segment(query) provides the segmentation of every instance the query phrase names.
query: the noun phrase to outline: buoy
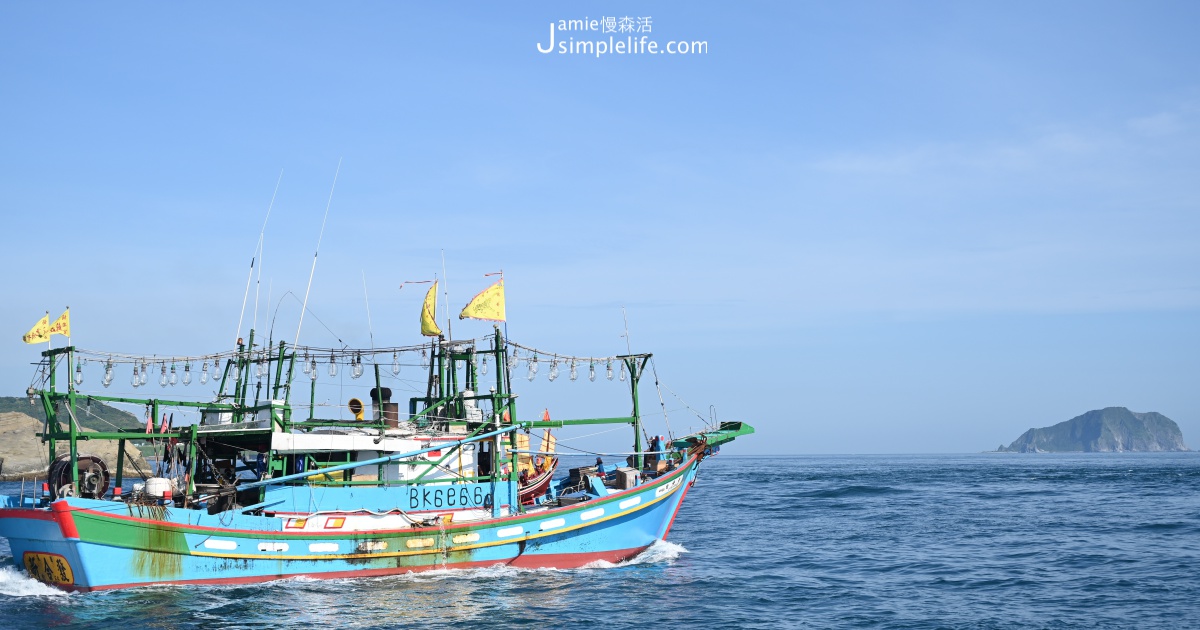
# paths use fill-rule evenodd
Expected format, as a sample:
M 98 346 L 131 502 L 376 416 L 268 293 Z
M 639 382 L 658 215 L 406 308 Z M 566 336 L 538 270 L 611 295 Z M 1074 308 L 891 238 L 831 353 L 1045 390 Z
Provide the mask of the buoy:
M 162 498 L 164 506 L 171 505 L 173 502 L 172 496 L 172 492 L 169 488 L 163 491 Z
M 113 488 L 113 492 L 112 499 L 115 501 L 122 501 L 122 489 L 119 485 Z

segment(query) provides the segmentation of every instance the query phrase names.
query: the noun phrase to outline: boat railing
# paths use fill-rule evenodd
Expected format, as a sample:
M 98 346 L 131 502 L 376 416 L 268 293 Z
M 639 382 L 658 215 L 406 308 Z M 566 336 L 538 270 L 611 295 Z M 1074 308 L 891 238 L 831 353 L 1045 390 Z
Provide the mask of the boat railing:
M 447 448 L 449 444 L 444 443 L 404 453 L 395 454 L 367 460 L 346 463 L 328 467 L 316 472 L 308 471 L 266 479 L 254 482 L 239 484 L 237 488 L 240 491 L 273 485 L 277 485 L 308 477 L 314 474 L 325 474 L 406 459 L 437 450 Z M 456 440 L 452 445 L 460 445 L 489 439 L 524 428 L 524 424 L 516 424 L 489 432 Z M 213 494 L 210 498 L 217 496 Z

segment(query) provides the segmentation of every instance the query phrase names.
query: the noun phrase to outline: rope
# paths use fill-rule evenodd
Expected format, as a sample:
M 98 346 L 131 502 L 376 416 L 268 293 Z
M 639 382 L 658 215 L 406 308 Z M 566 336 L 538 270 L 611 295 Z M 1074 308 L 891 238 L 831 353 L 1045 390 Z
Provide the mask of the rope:
M 665 385 L 661 386 L 674 396 L 686 408 L 694 413 L 702 422 L 705 427 L 709 426 L 708 420 L 692 407 L 677 394 Z M 656 385 L 658 384 L 656 376 Z
M 557 441 L 561 443 L 561 442 L 565 442 L 594 436 L 599 435 L 610 432 L 624 429 L 624 427 L 616 427 L 610 429 L 580 436 L 576 436 L 568 438 L 558 438 Z
M 656 366 L 652 358 L 650 361 L 652 368 L 652 372 L 654 376 L 656 389 L 663 412 L 664 419 L 669 437 L 673 442 L 674 439 L 673 432 L 670 425 L 665 402 L 663 398 L 658 375 L 657 376 Z

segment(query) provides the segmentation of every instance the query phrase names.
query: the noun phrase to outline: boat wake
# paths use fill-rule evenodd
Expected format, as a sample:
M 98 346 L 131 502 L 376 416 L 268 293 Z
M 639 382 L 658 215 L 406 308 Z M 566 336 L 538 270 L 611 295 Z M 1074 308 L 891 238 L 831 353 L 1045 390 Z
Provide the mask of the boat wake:
M 683 545 L 657 539 L 648 549 L 630 559 L 619 563 L 600 561 L 593 562 L 576 569 L 558 569 L 548 568 L 534 569 L 518 568 L 500 564 L 492 567 L 472 569 L 443 569 L 374 578 L 379 581 L 435 582 L 447 579 L 458 579 L 468 571 L 478 578 L 494 578 L 501 579 L 525 573 L 551 572 L 556 573 L 667 563 L 673 562 L 688 551 Z M 0 566 L 0 596 L 19 597 L 70 597 L 69 593 L 48 586 L 29 577 L 14 566 Z M 299 585 L 328 584 L 327 580 L 305 577 L 294 577 L 284 581 Z M 168 590 L 180 587 L 173 585 L 154 587 Z M 224 588 L 237 589 L 243 586 L 229 586 Z
M 566 573 L 599 569 L 609 569 L 640 565 L 647 565 L 673 562 L 688 551 L 684 546 L 659 539 L 637 556 L 618 563 L 603 561 L 592 562 L 575 569 L 543 568 L 522 568 L 499 563 L 490 567 L 463 569 L 436 569 L 368 579 L 387 582 L 406 581 L 419 583 L 440 581 L 448 579 L 457 580 L 465 574 L 469 574 L 478 579 L 502 579 L 528 573 Z M 291 578 L 290 581 L 319 583 L 326 581 L 312 578 Z
M 584 565 L 581 569 L 599 569 L 614 568 L 647 564 L 669 563 L 674 561 L 681 555 L 688 552 L 686 548 L 678 544 L 659 539 L 651 545 L 646 550 L 634 557 L 619 563 L 612 563 L 605 561 L 597 561 Z
M 14 597 L 45 597 L 49 596 L 62 597 L 70 596 L 65 592 L 48 586 L 29 577 L 14 567 L 0 567 L 0 595 Z
M 639 564 L 648 564 L 668 562 L 672 562 L 679 558 L 681 555 L 690 552 L 682 545 L 659 539 L 654 542 L 648 549 L 637 556 L 621 564 L 621 566 L 625 566 Z

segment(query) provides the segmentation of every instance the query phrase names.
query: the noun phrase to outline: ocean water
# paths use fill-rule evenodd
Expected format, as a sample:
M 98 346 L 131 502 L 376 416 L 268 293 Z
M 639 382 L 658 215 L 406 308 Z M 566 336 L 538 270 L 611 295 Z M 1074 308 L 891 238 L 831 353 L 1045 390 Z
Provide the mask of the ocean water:
M 285 580 L 250 586 L 159 587 L 90 594 L 66 595 L 27 579 L 16 568 L 6 543 L 0 540 L 0 621 L 5 629 L 61 627 L 244 628 L 283 627 L 344 628 L 443 627 L 770 628 L 1200 628 L 1200 453 L 1175 454 L 973 455 L 743 457 L 722 455 L 705 462 L 669 537 L 632 562 L 565 571 L 498 568 L 438 572 L 359 580 Z M 0 492 L 12 492 L 14 484 L 0 484 Z

